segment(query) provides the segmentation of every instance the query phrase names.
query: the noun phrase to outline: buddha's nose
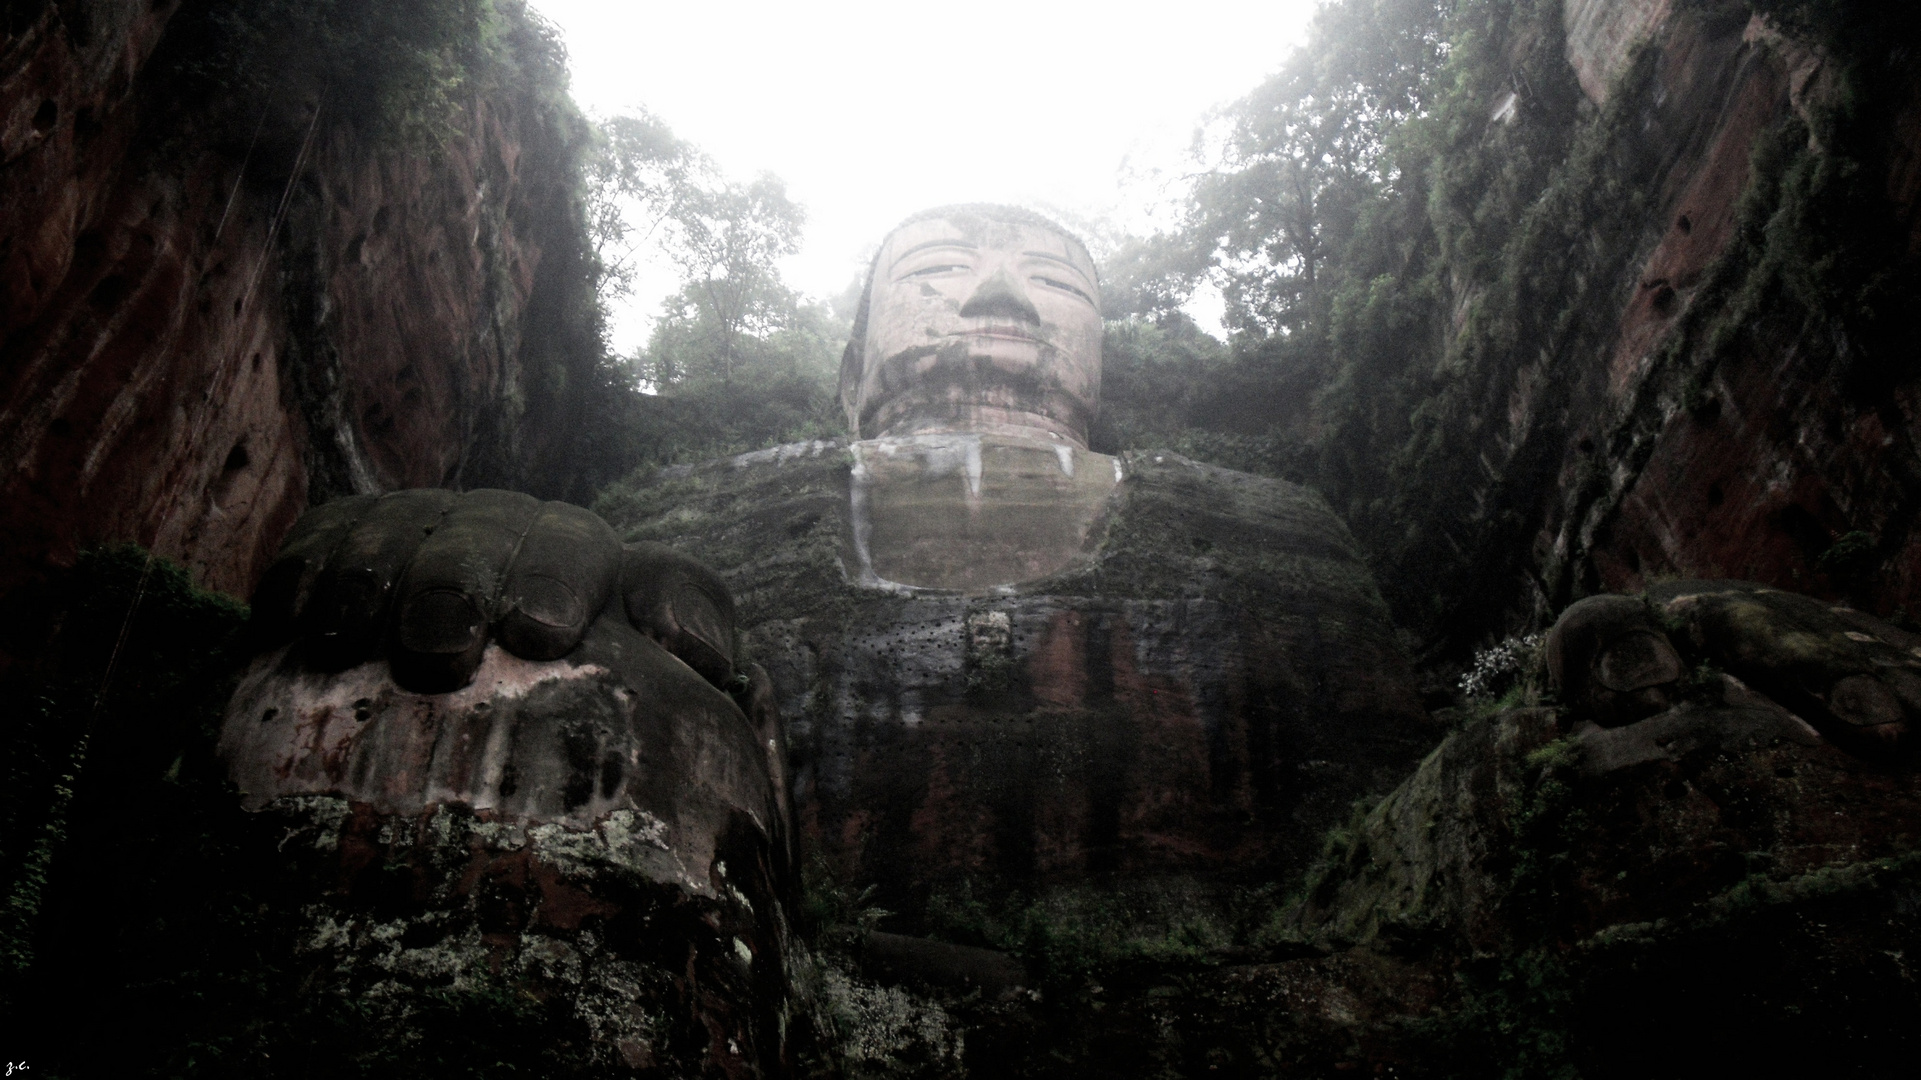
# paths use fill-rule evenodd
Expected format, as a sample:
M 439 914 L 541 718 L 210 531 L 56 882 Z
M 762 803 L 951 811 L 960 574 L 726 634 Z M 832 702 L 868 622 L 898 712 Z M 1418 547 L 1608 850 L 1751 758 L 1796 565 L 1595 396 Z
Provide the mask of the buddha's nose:
M 1003 317 L 1038 324 L 1042 319 L 1020 283 L 1002 267 L 985 280 L 959 310 L 961 317 Z

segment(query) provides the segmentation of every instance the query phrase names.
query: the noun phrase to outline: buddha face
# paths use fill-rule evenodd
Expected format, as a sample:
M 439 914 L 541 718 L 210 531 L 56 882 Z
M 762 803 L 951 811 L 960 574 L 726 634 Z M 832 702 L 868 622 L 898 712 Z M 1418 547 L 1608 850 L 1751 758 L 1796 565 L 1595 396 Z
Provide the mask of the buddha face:
M 844 388 L 851 418 L 861 438 L 961 431 L 984 432 L 1065 442 L 1084 447 L 1098 401 L 1102 326 L 1095 269 L 1082 245 L 1050 228 L 958 211 L 951 215 L 912 222 L 889 235 L 879 252 L 871 286 L 861 368 L 854 383 Z

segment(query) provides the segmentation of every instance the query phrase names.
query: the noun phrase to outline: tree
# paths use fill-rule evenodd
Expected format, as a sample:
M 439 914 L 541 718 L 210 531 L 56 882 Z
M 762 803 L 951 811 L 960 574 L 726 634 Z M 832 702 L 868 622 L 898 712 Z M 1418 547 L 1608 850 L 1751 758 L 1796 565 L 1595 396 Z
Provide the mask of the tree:
M 805 211 L 788 197 L 781 179 L 766 173 L 745 184 L 723 177 L 712 161 L 656 117 L 644 111 L 636 115 L 615 117 L 599 125 L 599 147 L 589 164 L 585 210 L 600 266 L 600 295 L 604 304 L 632 292 L 638 270 L 650 258 L 664 259 L 678 270 L 682 288 L 667 301 L 663 325 L 673 323 L 662 343 L 666 350 L 648 358 L 644 379 L 659 386 L 710 368 L 724 382 L 731 381 L 752 340 L 759 340 L 791 326 L 801 301 L 781 280 L 776 262 L 798 250 Z
M 850 329 L 850 319 L 824 305 L 807 301 L 783 287 L 777 297 L 756 302 L 771 327 L 759 333 L 736 333 L 732 366 L 722 364 L 722 330 L 700 287 L 692 284 L 670 300 L 645 349 L 635 358 L 643 380 L 654 392 L 641 398 L 648 430 L 642 437 L 648 458 L 662 462 L 700 460 L 782 443 L 842 435 L 845 429 L 836 390 L 839 353 Z
M 1324 324 L 1335 291 L 1327 271 L 1339 260 L 1364 208 L 1397 179 L 1389 149 L 1391 134 L 1423 109 L 1448 48 L 1442 33 L 1447 6 L 1433 0 L 1356 0 L 1324 7 L 1317 19 L 1313 48 L 1298 50 L 1280 72 L 1224 112 L 1212 132 L 1197 137 L 1196 154 L 1213 160 L 1195 180 L 1185 230 L 1194 249 L 1212 254 L 1216 279 L 1226 299 L 1229 327 L 1252 335 L 1289 334 Z
M 589 167 L 584 207 L 599 263 L 599 294 L 604 305 L 631 293 L 648 262 L 674 268 L 681 286 L 665 300 L 647 344 L 619 365 L 623 413 L 604 437 L 637 463 L 687 460 L 749 450 L 773 443 L 838 434 L 843 427 L 835 395 L 839 354 L 849 328 L 848 317 L 795 293 L 780 277 L 778 260 L 797 251 L 805 216 L 778 178 L 764 174 L 746 183 L 726 178 L 711 160 L 650 113 L 605 120 Z
M 695 147 L 676 136 L 664 122 L 644 110 L 637 115 L 612 117 L 598 125 L 598 145 L 588 162 L 584 201 L 589 233 L 600 267 L 599 291 L 603 304 L 631 293 L 639 265 L 662 244 L 664 227 L 686 215 L 704 185 L 711 182 L 714 167 Z
M 776 261 L 797 251 L 805 212 L 787 197 L 781 180 L 764 173 L 747 185 L 725 182 L 692 191 L 676 212 L 668 255 L 682 271 L 683 289 L 669 305 L 676 305 L 709 333 L 710 348 L 702 360 L 723 383 L 732 381 L 750 340 L 759 342 L 794 325 L 800 300 L 781 280 Z

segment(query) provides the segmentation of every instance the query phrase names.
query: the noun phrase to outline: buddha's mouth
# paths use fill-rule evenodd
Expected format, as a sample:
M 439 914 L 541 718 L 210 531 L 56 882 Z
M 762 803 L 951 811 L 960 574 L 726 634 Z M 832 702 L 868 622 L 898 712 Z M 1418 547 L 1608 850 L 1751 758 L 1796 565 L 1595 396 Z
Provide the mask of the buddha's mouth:
M 1038 345 L 1046 343 L 1037 334 L 1017 323 L 1005 322 L 992 322 L 949 333 L 947 337 L 972 338 L 985 338 L 995 340 L 1016 341 Z

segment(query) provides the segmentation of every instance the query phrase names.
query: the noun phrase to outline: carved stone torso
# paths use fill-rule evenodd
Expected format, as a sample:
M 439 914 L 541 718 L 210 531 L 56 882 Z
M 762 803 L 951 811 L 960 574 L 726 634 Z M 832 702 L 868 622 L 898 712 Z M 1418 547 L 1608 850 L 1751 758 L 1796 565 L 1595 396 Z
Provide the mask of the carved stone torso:
M 1091 558 L 1099 543 L 1121 471 L 1117 460 L 1069 444 L 977 434 L 941 434 L 861 441 L 848 447 L 854 461 L 849 480 L 849 571 L 861 585 L 932 589 L 979 595 L 1049 576 Z
M 1378 594 L 1349 533 L 1317 495 L 1294 484 L 1202 465 L 1168 453 L 1131 453 L 1118 458 L 1002 437 L 954 436 L 797 444 L 683 468 L 613 490 L 596 508 L 628 539 L 665 541 L 718 567 L 738 600 L 748 650 L 772 673 L 793 754 L 797 814 L 810 843 L 912 925 L 930 899 L 959 890 L 1027 892 L 1096 887 L 1110 875 L 1208 889 L 1228 881 L 1285 878 L 1302 868 L 1355 797 L 1396 783 L 1433 738 Z

